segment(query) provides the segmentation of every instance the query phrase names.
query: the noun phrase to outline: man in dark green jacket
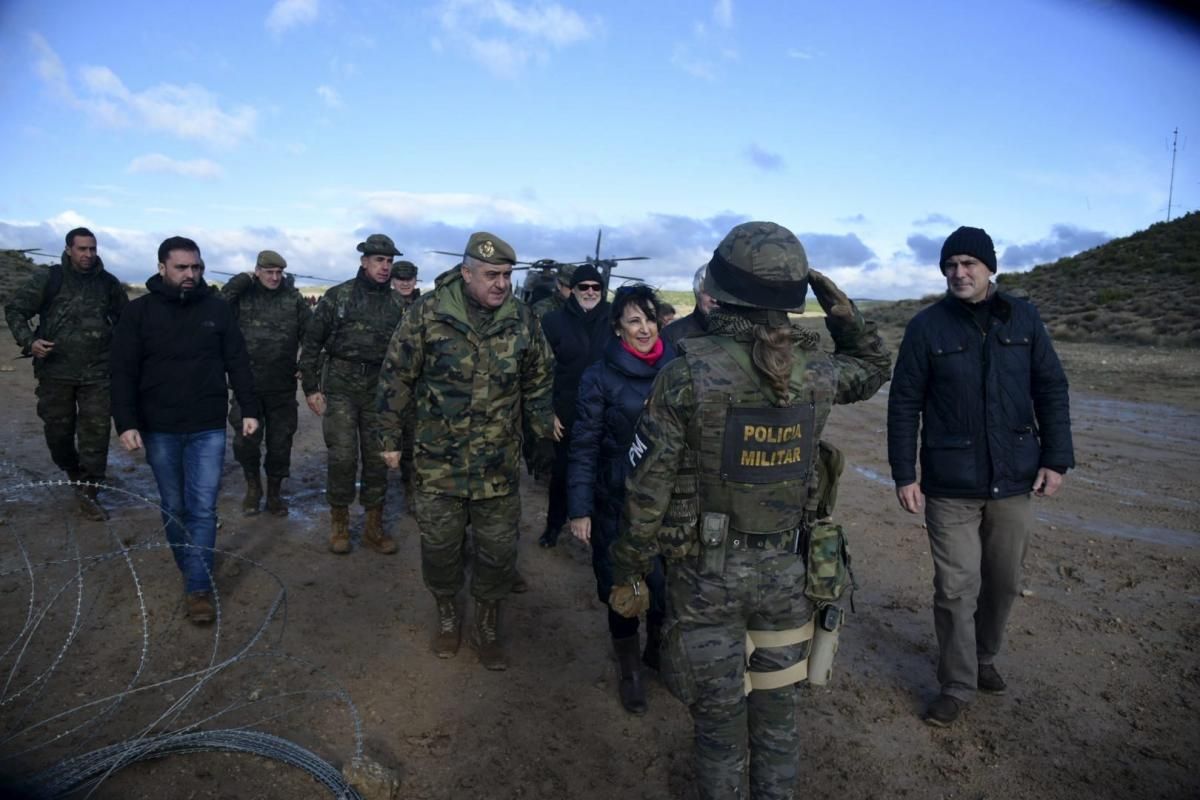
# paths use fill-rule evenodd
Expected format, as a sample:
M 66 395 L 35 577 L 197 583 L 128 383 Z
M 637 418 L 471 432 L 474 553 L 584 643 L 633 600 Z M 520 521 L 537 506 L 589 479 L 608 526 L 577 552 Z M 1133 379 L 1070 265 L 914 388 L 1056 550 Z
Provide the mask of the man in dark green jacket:
M 476 600 L 474 637 L 481 661 L 487 669 L 502 670 L 508 666 L 499 635 L 499 604 L 516 580 L 516 536 L 520 512 L 519 487 L 520 414 L 537 437 L 548 438 L 552 427 L 550 351 L 530 309 L 511 295 L 511 276 L 516 257 L 513 249 L 496 235 L 480 231 L 470 236 L 461 266 L 440 276 L 434 289 L 407 313 L 391 341 L 380 378 L 378 402 L 384 457 L 391 468 L 399 468 L 403 420 L 415 415 L 415 514 L 421 533 L 423 579 L 437 601 L 438 629 L 432 646 L 438 657 L 451 658 L 459 649 L 461 624 L 456 598 L 464 583 L 463 544 L 468 523 L 476 534 L 471 593 Z
M 109 359 L 113 326 L 129 301 L 123 286 L 104 266 L 97 253 L 96 236 L 87 228 L 75 228 L 66 235 L 66 247 L 60 264 L 37 272 L 13 295 L 5 307 L 7 323 L 23 353 L 32 356 L 37 380 L 37 412 L 44 424 L 44 433 L 53 462 L 73 480 L 88 483 L 79 488 L 78 497 L 81 514 L 98 521 L 107 518 L 97 499 L 98 483 L 105 481 L 110 427 L 110 382 Z M 35 315 L 39 319 L 35 330 L 31 323 Z
M 387 484 L 387 468 L 380 455 L 375 394 L 381 366 L 392 335 L 403 314 L 403 303 L 390 284 L 393 258 L 401 254 L 388 236 L 374 233 L 356 247 L 361 254 L 358 276 L 328 290 L 317 306 L 304 338 L 300 364 L 302 386 L 309 409 L 322 418 L 328 457 L 326 495 L 331 508 L 330 552 L 341 554 L 350 552 L 348 509 L 355 496 L 355 485 L 361 451 L 361 481 L 358 497 L 366 512 L 363 542 L 381 554 L 396 553 L 396 542 L 383 530 L 383 513 Z
M 291 276 L 285 276 L 286 260 L 275 251 L 265 250 L 258 254 L 253 275 L 245 273 L 234 276 L 222 289 L 222 296 L 229 304 L 242 332 L 250 358 L 255 390 L 261 409 L 261 424 L 251 437 L 241 436 L 242 413 L 235 399 L 231 400 L 229 420 L 234 432 L 233 451 L 246 476 L 247 489 L 242 508 L 246 515 L 258 514 L 263 492 L 260 474 L 261 444 L 266 440 L 267 510 L 273 515 L 286 516 L 289 508 L 281 492 L 282 481 L 289 475 L 292 444 L 297 427 L 296 377 L 298 349 L 312 314 L 306 300 L 294 286 Z

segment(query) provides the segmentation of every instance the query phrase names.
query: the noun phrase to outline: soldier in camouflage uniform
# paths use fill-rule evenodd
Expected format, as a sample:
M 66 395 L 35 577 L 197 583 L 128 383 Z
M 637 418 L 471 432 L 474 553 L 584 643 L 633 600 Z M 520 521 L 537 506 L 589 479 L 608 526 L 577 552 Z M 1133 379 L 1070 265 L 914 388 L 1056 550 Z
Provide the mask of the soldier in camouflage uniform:
M 471 235 L 460 268 L 441 277 L 435 289 L 406 315 L 390 344 L 378 391 L 384 455 L 392 469 L 399 467 L 402 419 L 416 415 L 415 512 L 421 535 L 423 578 L 437 601 L 438 629 L 432 648 L 440 658 L 454 657 L 462 635 L 457 596 L 464 583 L 463 547 L 466 525 L 471 524 L 476 538 L 471 593 L 476 599 L 473 637 L 482 663 L 487 669 L 502 670 L 508 667 L 499 631 L 500 599 L 510 591 L 515 576 L 517 527 L 520 511 L 518 492 L 520 437 L 515 419 L 522 412 L 537 437 L 550 437 L 552 424 L 550 354 L 534 315 L 511 294 L 511 273 L 516 257 L 512 248 L 492 233 L 480 232 Z
M 405 310 L 412 306 L 420 296 L 420 289 L 416 287 L 418 268 L 413 262 L 405 260 L 395 261 L 392 267 L 392 288 L 399 294 Z M 401 460 L 400 465 L 401 479 L 406 489 L 406 503 L 411 514 L 412 509 L 411 498 L 413 450 L 413 442 L 415 418 L 410 415 L 405 418 L 401 443 Z
M 61 264 L 36 272 L 5 304 L 6 320 L 16 341 L 26 355 L 32 355 L 37 384 L 37 412 L 44 424 L 44 434 L 53 462 L 73 480 L 99 484 L 105 480 L 110 429 L 111 400 L 109 359 L 112 329 L 129 300 L 119 279 L 106 271 L 96 249 L 96 236 L 85 227 L 69 231 Z M 97 485 L 79 486 L 77 493 L 80 512 L 89 519 L 102 520 L 108 516 L 97 500 Z M 34 316 L 39 317 L 36 331 L 30 324 Z
M 267 511 L 275 516 L 287 516 L 288 507 L 281 490 L 283 480 L 289 475 L 291 449 L 298 422 L 296 392 L 297 354 L 312 313 L 307 301 L 294 286 L 292 277 L 284 275 L 286 260 L 275 251 L 265 250 L 258 254 L 254 274 L 235 275 L 222 289 L 222 296 L 229 304 L 242 332 L 251 362 L 255 391 L 261 410 L 260 425 L 251 437 L 242 436 L 242 414 L 235 398 L 230 401 L 229 421 L 234 430 L 233 449 L 235 458 L 243 468 L 248 485 L 241 509 L 248 515 L 258 514 L 263 493 L 260 473 L 261 445 L 266 440 Z
M 574 264 L 556 264 L 556 280 L 555 287 L 556 291 L 532 304 L 531 309 L 540 320 L 552 311 L 562 308 L 571 294 L 571 281 L 575 268 Z
M 401 254 L 388 236 L 374 233 L 356 247 L 361 254 L 358 276 L 327 291 L 317 306 L 304 338 L 300 364 L 302 386 L 309 409 L 323 418 L 323 429 L 328 455 L 326 495 L 331 508 L 330 551 L 341 555 L 350 551 L 348 507 L 353 502 L 361 453 L 361 480 L 358 498 L 367 513 L 362 541 L 382 555 L 396 552 L 396 544 L 383 528 L 383 513 L 387 484 L 386 466 L 380 456 L 375 392 L 381 366 L 392 335 L 403 314 L 403 303 L 390 284 L 393 257 Z
M 682 354 L 659 373 L 635 434 L 620 535 L 612 550 L 615 587 L 609 600 L 614 610 L 631 617 L 648 607 L 648 591 L 643 582 L 657 553 L 669 558 L 667 619 L 664 625 L 660 675 L 672 693 L 688 705 L 694 721 L 695 776 L 701 798 L 741 798 L 748 760 L 750 798 L 792 798 L 800 760 L 793 682 L 803 679 L 807 628 L 816 607 L 805 593 L 806 565 L 801 553 L 807 533 L 803 509 L 815 474 L 816 445 L 832 405 L 869 399 L 888 378 L 890 357 L 873 326 L 829 279 L 809 269 L 802 245 L 789 231 L 773 223 L 751 222 L 734 227 L 712 255 L 703 289 L 721 304 L 710 314 L 708 335 L 682 340 Z M 818 335 L 790 324 L 787 312 L 802 310 L 808 282 L 827 315 L 826 324 L 836 347 L 832 356 L 818 350 Z M 759 644 L 748 654 L 747 637 Z

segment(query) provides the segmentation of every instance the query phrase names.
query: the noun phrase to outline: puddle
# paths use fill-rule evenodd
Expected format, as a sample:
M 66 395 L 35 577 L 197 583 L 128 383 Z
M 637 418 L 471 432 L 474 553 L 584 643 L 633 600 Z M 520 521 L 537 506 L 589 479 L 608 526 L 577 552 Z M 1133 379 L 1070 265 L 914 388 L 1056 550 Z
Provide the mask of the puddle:
M 1049 510 L 1040 510 L 1035 514 L 1038 520 L 1045 523 L 1111 537 L 1192 548 L 1200 547 L 1200 532 L 1157 527 L 1147 527 L 1128 525 L 1110 521 L 1104 522 L 1083 519 L 1075 515 Z

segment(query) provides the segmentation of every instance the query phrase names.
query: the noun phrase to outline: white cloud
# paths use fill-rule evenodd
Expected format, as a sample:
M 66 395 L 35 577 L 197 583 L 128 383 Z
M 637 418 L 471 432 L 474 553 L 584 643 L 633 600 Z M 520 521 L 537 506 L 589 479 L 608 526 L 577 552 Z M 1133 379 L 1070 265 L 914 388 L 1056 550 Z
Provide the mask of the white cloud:
M 337 108 L 341 107 L 341 100 L 340 96 L 336 90 L 326 85 L 321 85 L 316 88 L 316 93 L 329 108 Z
M 278 36 L 290 28 L 300 25 L 312 23 L 317 18 L 319 9 L 319 0 L 277 0 L 272 7 L 265 21 L 266 28 L 274 35 Z
M 430 42 L 435 51 L 452 50 L 456 43 L 495 75 L 513 78 L 530 59 L 533 53 L 540 62 L 546 59 L 546 48 L 561 49 L 594 36 L 599 26 L 597 21 L 589 21 L 574 11 L 555 3 L 522 4 L 508 0 L 443 0 L 438 8 L 439 25 L 449 44 L 436 36 Z
M 40 35 L 31 33 L 31 41 L 36 52 L 35 71 L 51 91 L 72 108 L 87 110 L 89 119 L 113 128 L 135 127 L 166 133 L 176 137 L 222 147 L 234 146 L 254 134 L 258 112 L 247 104 L 225 110 L 212 92 L 196 84 L 181 85 L 162 83 L 140 91 L 131 90 L 112 69 L 104 66 L 86 66 L 80 69 L 80 91 L 73 88 L 61 60 Z
M 733 5 L 732 0 L 716 0 L 713 11 L 713 17 L 715 22 L 720 26 L 724 28 L 728 28 L 732 26 L 733 20 Z
M 800 48 L 790 48 L 786 54 L 788 58 L 799 60 L 810 60 L 815 57 L 812 52 L 808 50 Z
M 495 220 L 533 222 L 542 219 L 541 214 L 531 207 L 499 197 L 468 193 L 415 193 L 395 191 L 374 191 L 360 194 L 362 211 L 373 217 L 385 217 L 396 221 L 407 222 L 439 221 L 451 224 L 471 225 L 483 220 Z
M 159 173 L 172 174 L 191 178 L 208 179 L 214 179 L 224 176 L 224 170 L 220 165 L 207 159 L 179 160 L 173 159 L 165 155 L 156 153 L 139 156 L 133 159 L 127 167 L 127 171 L 131 173 Z

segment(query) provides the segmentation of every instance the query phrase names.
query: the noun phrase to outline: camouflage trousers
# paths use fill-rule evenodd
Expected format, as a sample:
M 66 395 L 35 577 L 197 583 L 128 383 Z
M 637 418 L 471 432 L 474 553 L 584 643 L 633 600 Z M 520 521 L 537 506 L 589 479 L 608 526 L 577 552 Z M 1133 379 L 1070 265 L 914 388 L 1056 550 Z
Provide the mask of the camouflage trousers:
M 324 439 L 327 449 L 327 474 L 326 495 L 330 506 L 349 506 L 355 500 L 355 485 L 361 460 L 361 480 L 358 492 L 358 500 L 365 509 L 381 505 L 385 502 L 387 483 L 387 467 L 381 456 L 381 444 L 378 433 L 380 426 L 373 393 L 369 396 L 361 396 L 346 394 L 326 394 L 326 409 L 322 419 Z
M 456 596 L 465 582 L 464 547 L 468 523 L 474 532 L 474 554 L 470 594 L 478 600 L 499 600 L 508 595 L 515 575 L 517 553 L 516 537 L 520 514 L 520 498 L 517 492 L 501 497 L 479 500 L 441 495 L 418 491 L 415 495 L 415 514 L 421 537 L 422 571 L 425 585 L 435 596 Z
M 406 483 L 410 482 L 414 477 L 413 464 L 415 432 L 415 415 L 410 415 L 403 421 L 401 435 L 401 464 L 400 468 L 402 480 Z
M 792 798 L 798 774 L 799 740 L 796 728 L 796 695 L 794 686 L 745 694 L 746 630 L 789 630 L 802 627 L 812 616 L 815 608 L 804 595 L 805 567 L 802 557 L 783 550 L 729 550 L 721 577 L 703 575 L 695 558 L 671 562 L 668 571 L 668 604 L 662 644 L 663 679 L 672 693 L 689 705 L 694 727 L 694 769 L 699 798 L 742 798 L 748 762 L 750 797 L 759 800 Z M 749 663 L 754 672 L 769 672 L 787 668 L 807 657 L 808 642 L 795 645 L 755 649 Z
M 297 400 L 294 392 L 288 393 L 257 394 L 257 398 L 262 410 L 258 429 L 249 437 L 241 436 L 242 415 L 236 399 L 231 399 L 228 420 L 233 429 L 233 440 L 232 447 L 235 459 L 247 473 L 258 474 L 260 463 L 265 461 L 265 470 L 268 477 L 287 478 L 290 473 L 290 460 L 293 441 L 298 425 Z M 264 439 L 266 444 L 266 456 L 262 458 L 261 450 Z
M 111 411 L 110 386 L 109 382 L 80 385 L 44 379 L 39 381 L 36 389 L 37 413 L 44 423 L 44 433 L 51 457 L 56 466 L 68 473 L 85 479 L 104 480 L 106 473 Z

